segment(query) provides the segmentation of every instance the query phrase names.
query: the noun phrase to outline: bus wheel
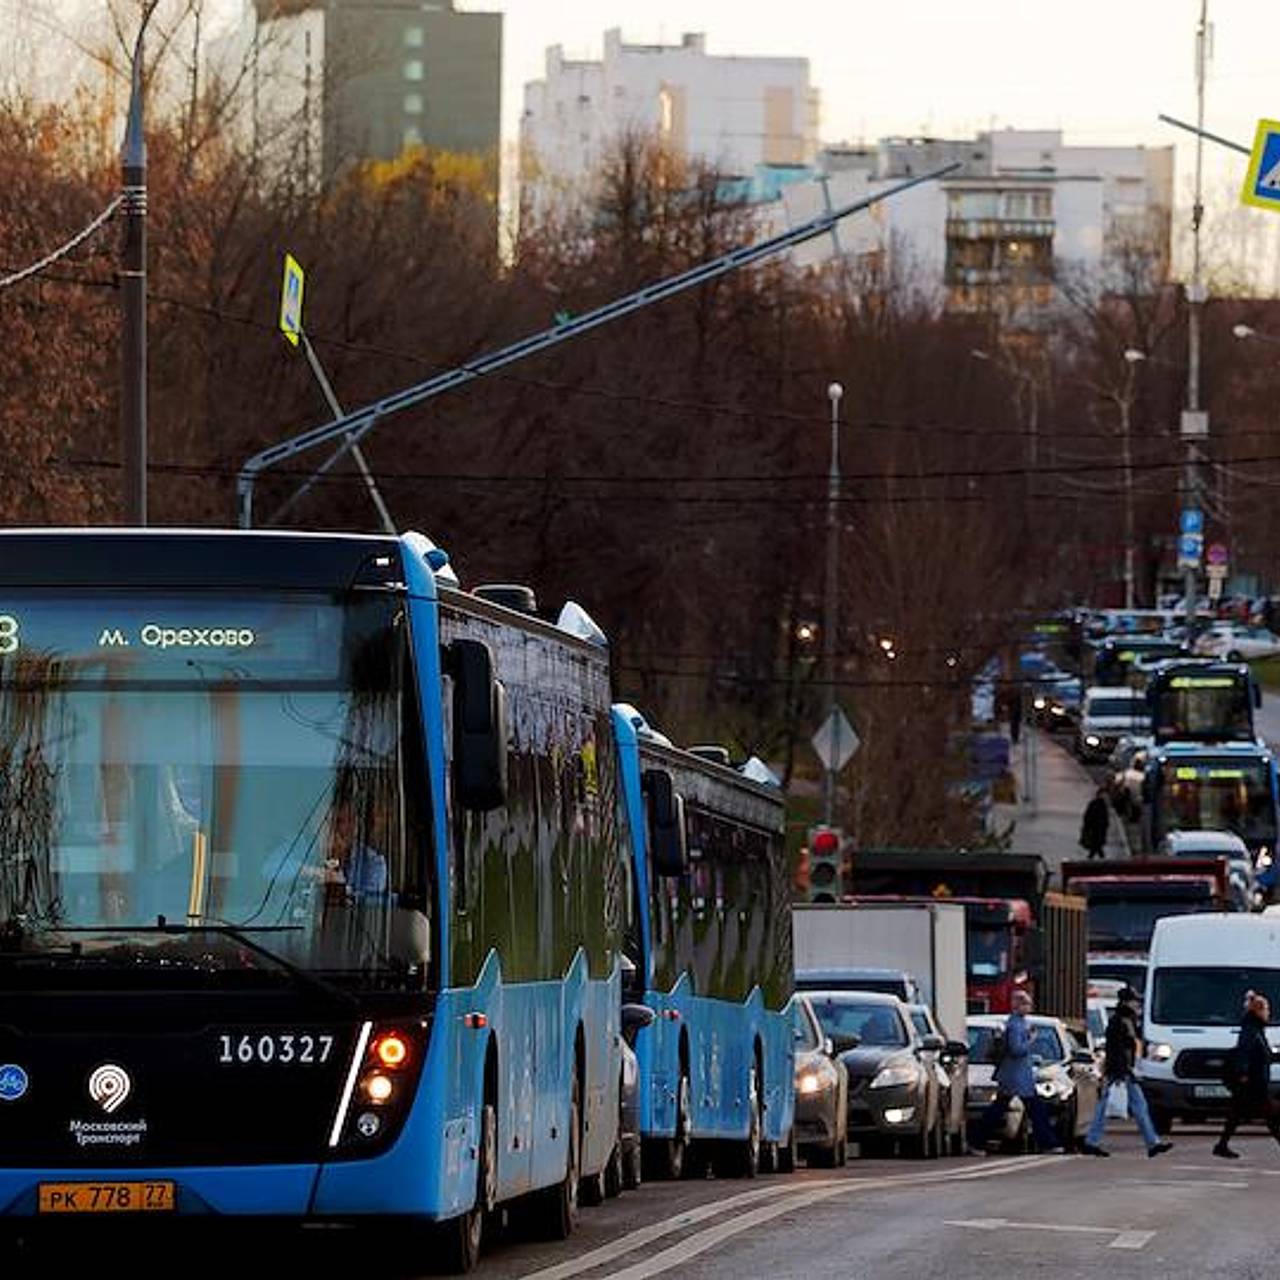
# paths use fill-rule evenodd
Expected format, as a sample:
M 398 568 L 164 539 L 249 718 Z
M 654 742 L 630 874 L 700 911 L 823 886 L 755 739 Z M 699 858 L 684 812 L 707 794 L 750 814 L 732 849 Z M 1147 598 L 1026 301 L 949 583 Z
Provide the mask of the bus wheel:
M 779 1173 L 788 1174 L 795 1172 L 797 1161 L 797 1147 L 794 1126 L 784 1141 L 779 1145 L 777 1155 L 777 1168 Z
M 477 1181 L 475 1202 L 469 1211 L 443 1225 L 446 1269 L 455 1274 L 471 1273 L 479 1263 L 486 1220 L 493 1212 L 496 1199 L 496 1111 L 491 1103 L 482 1108 L 480 1138 L 477 1155 Z
M 691 1123 L 690 1084 L 686 1073 L 682 1068 L 677 1089 L 675 1131 L 671 1138 L 645 1140 L 644 1147 L 646 1170 L 646 1176 L 659 1180 L 676 1181 L 684 1175 Z
M 741 1178 L 754 1178 L 759 1173 L 761 1146 L 761 1103 L 758 1066 L 753 1063 L 749 1077 L 748 1096 L 749 1115 L 747 1137 L 723 1143 L 716 1164 L 717 1175 Z
M 572 1081 L 568 1136 L 568 1146 L 565 1175 L 561 1182 L 538 1194 L 547 1239 L 562 1240 L 569 1238 L 577 1223 L 581 1174 L 581 1105 L 579 1073 L 575 1063 Z

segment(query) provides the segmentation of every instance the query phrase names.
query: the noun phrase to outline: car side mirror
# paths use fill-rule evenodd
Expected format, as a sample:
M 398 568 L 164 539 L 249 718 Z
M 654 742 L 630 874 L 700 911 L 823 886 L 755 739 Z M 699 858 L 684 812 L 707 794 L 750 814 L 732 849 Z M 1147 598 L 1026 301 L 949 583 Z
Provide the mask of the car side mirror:
M 822 1053 L 828 1057 L 834 1056 L 835 1052 L 835 1047 L 831 1036 L 824 1036 L 822 1041 L 821 1048 Z
M 627 1043 L 633 1045 L 638 1031 L 653 1024 L 657 1016 L 653 1007 L 640 1003 L 624 1003 L 621 1008 L 621 1024 L 623 1036 Z
M 642 788 L 647 799 L 648 829 L 654 865 L 658 875 L 668 877 L 682 876 L 687 868 L 687 851 L 683 797 L 675 791 L 672 775 L 664 769 L 647 769 L 642 776 Z
M 505 689 L 496 677 L 491 650 L 482 641 L 460 638 L 451 642 L 446 655 L 446 668 L 453 681 L 453 763 L 455 800 L 463 809 L 487 813 L 504 805 L 507 797 L 507 723 Z
M 853 1033 L 832 1033 L 829 1038 L 833 1048 L 833 1052 L 838 1054 L 855 1049 L 861 1044 L 860 1036 Z
M 943 1037 L 933 1033 L 922 1036 L 919 1047 L 922 1052 L 941 1052 L 945 1047 L 946 1043 Z
M 945 1043 L 944 1050 L 946 1054 L 953 1058 L 966 1057 L 969 1055 L 969 1047 L 966 1042 L 955 1040 L 950 1040 Z

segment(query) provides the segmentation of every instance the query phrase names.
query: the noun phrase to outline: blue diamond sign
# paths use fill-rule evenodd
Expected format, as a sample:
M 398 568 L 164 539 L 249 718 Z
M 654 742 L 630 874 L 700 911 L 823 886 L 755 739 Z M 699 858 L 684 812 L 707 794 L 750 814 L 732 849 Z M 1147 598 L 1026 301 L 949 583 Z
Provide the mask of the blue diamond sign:
M 1261 118 L 1258 123 L 1249 166 L 1241 193 L 1241 202 L 1254 207 L 1280 211 L 1280 122 Z

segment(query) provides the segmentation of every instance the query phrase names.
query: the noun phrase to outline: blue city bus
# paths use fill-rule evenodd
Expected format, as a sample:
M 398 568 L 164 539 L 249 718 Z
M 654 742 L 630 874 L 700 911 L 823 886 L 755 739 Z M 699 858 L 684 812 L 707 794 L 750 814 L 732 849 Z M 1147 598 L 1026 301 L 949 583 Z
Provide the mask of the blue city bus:
M 1280 834 L 1280 798 L 1276 762 L 1270 749 L 1256 741 L 1214 743 L 1170 742 L 1151 752 L 1144 781 L 1143 836 L 1146 850 L 1156 852 L 1162 839 L 1171 831 L 1217 830 L 1234 832 L 1246 843 L 1260 872 L 1274 864 Z
M 748 778 L 726 762 L 672 747 L 632 707 L 620 704 L 613 711 L 632 843 L 635 911 L 629 937 L 641 988 L 633 994 L 658 1015 L 636 1038 L 640 1085 L 639 1118 L 647 1176 L 670 1179 L 712 1168 L 721 1175 L 752 1177 L 761 1168 L 793 1168 L 793 1074 L 791 880 L 784 844 L 784 809 L 781 789 Z
M 604 645 L 457 587 L 445 555 L 424 538 L 254 533 L 37 531 L 0 534 L 0 1220 L 64 1215 L 229 1216 L 394 1224 L 403 1258 L 473 1268 L 494 1207 L 521 1197 L 541 1231 L 561 1237 L 573 1228 L 580 1190 L 597 1185 L 618 1144 L 621 981 L 628 851 Z
M 1151 714 L 1151 734 L 1158 744 L 1184 740 L 1200 742 L 1241 741 L 1250 742 L 1255 739 L 1253 710 L 1261 705 L 1261 690 L 1247 664 L 1204 660 L 1162 662 L 1150 675 L 1147 684 L 1147 696 Z

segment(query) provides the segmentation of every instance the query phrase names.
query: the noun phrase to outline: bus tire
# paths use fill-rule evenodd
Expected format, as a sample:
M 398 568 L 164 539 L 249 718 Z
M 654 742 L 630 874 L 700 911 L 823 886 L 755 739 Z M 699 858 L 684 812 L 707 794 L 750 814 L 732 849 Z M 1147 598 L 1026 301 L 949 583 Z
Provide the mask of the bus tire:
M 758 1060 L 753 1060 L 748 1083 L 748 1132 L 745 1138 L 722 1143 L 716 1165 L 717 1175 L 738 1178 L 755 1178 L 760 1170 L 761 1132 L 762 1123 L 760 1079 Z
M 778 1172 L 784 1174 L 794 1173 L 796 1168 L 798 1159 L 794 1125 L 786 1139 L 779 1145 L 777 1162 Z
M 649 1139 L 644 1140 L 645 1176 L 656 1180 L 673 1181 L 680 1180 L 684 1173 L 691 1125 L 690 1087 L 688 1074 L 682 1064 L 676 1095 L 676 1108 L 675 1131 L 671 1138 Z
M 496 1200 L 496 1165 L 497 1161 L 496 1112 L 492 1102 L 486 1102 L 481 1112 L 481 1129 L 477 1152 L 477 1182 L 475 1200 L 471 1209 L 458 1217 L 447 1221 L 442 1227 L 446 1270 L 453 1274 L 470 1274 L 477 1266 L 481 1255 L 486 1222 L 494 1211 Z
M 571 1088 L 565 1175 L 560 1182 L 535 1194 L 539 1219 L 544 1225 L 544 1238 L 557 1241 L 568 1239 L 577 1224 L 581 1175 L 581 1093 L 580 1074 L 575 1061 Z

